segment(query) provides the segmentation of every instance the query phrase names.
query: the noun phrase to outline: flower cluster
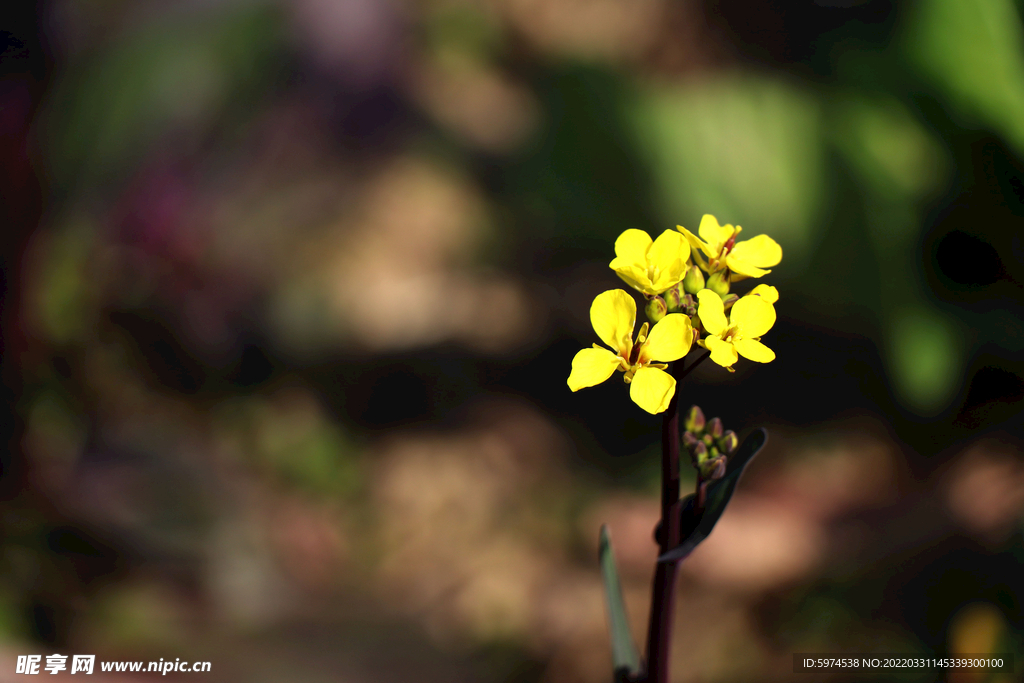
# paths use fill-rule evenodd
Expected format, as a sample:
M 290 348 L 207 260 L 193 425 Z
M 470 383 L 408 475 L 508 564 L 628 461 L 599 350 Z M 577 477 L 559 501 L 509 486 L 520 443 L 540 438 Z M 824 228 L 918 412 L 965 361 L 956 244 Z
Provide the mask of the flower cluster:
M 724 477 L 728 457 L 734 453 L 738 446 L 738 438 L 732 430 L 724 430 L 722 420 L 716 417 L 706 421 L 703 413 L 699 407 L 694 405 L 687 414 L 684 423 L 684 432 L 682 436 L 682 443 L 703 480 L 714 480 Z
M 612 350 L 597 347 L 580 351 L 573 360 L 568 386 L 573 391 L 599 384 L 621 370 L 633 400 L 652 415 L 666 410 L 675 390 L 675 379 L 665 371 L 667 363 L 683 358 L 695 344 L 710 351 L 710 359 L 731 372 L 739 357 L 763 363 L 772 361 L 776 355 L 759 340 L 775 323 L 778 292 L 773 286 L 759 285 L 743 297 L 730 292 L 731 284 L 750 278 L 760 278 L 782 260 L 781 247 L 765 234 L 737 243 L 740 226 L 720 225 L 714 216 L 704 215 L 696 236 L 680 225 L 677 231 L 666 230 L 654 240 L 643 230 L 628 229 L 615 242 L 615 256 L 609 267 L 628 285 L 642 294 L 647 301 L 645 312 L 653 327 L 644 322 L 634 343 L 633 338 L 637 304 L 624 290 L 611 290 L 598 295 L 591 308 L 591 321 L 597 334 Z

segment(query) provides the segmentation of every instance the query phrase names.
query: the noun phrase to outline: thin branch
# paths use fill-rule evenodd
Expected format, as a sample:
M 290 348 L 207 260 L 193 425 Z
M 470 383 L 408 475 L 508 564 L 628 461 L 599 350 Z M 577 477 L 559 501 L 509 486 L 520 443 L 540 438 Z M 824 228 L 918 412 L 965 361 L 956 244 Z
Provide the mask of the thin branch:
M 711 351 L 705 351 L 704 354 L 699 357 L 684 371 L 674 377 L 677 379 L 677 395 L 678 393 L 678 383 L 680 382 L 705 360 L 710 356 Z
M 678 405 L 681 381 L 711 354 L 709 352 L 694 361 L 688 368 L 682 359 L 673 365 L 672 373 L 676 380 L 676 390 L 663 417 L 662 438 L 662 473 L 660 550 L 663 554 L 680 543 L 680 494 L 679 451 L 680 441 Z M 653 583 L 652 598 L 646 654 L 646 671 L 642 679 L 647 683 L 668 683 L 677 572 L 678 563 L 657 563 Z

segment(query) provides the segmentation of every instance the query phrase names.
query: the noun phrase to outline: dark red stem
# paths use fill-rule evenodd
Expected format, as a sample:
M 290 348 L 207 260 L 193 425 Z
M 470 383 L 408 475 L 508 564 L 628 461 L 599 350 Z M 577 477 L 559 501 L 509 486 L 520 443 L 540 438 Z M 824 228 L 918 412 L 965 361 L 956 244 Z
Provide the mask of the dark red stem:
M 697 359 L 687 368 L 682 360 L 673 365 L 672 372 L 677 381 L 676 390 L 664 415 L 662 430 L 662 473 L 660 555 L 680 544 L 680 486 L 679 463 L 680 438 L 678 402 L 681 381 L 711 354 L 707 353 Z M 657 563 L 653 583 L 652 600 L 646 654 L 646 673 L 643 679 L 646 683 L 669 683 L 670 658 L 675 600 L 675 586 L 679 562 Z

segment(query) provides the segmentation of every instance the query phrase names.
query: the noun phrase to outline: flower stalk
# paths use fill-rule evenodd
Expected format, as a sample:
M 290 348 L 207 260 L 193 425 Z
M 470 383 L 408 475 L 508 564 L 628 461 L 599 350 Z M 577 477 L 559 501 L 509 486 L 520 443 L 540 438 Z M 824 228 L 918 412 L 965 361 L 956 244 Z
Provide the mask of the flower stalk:
M 678 384 L 711 354 L 705 352 L 686 367 L 683 359 L 673 365 L 672 373 L 677 383 L 677 390 L 663 416 L 662 431 L 662 456 L 661 517 L 658 536 L 660 556 L 681 544 L 680 453 L 680 440 L 678 398 Z M 668 683 L 669 679 L 676 582 L 680 561 L 662 562 L 656 565 L 652 591 L 652 599 L 646 651 L 646 670 L 639 679 L 645 683 Z M 698 471 L 697 492 L 701 490 L 702 481 Z

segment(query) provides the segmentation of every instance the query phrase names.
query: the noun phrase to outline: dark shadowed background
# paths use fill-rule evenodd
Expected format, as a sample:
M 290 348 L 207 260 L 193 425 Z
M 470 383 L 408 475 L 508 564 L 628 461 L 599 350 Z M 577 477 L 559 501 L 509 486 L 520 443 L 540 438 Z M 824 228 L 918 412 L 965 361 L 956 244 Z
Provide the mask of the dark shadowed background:
M 776 239 L 785 258 L 764 281 L 779 287 L 778 324 L 763 339 L 778 355 L 770 365 L 741 362 L 735 375 L 707 362 L 680 388 L 683 406 L 697 403 L 741 434 L 764 425 L 772 436 L 713 536 L 683 565 L 674 661 L 676 681 L 791 681 L 793 652 L 1015 653 L 1024 667 L 1024 470 L 1021 409 L 1024 387 L 1024 28 L 1013 0 L 682 2 L 675 0 L 260 0 L 182 1 L 67 0 L 4 4 L 0 29 L 0 212 L 3 267 L 2 360 L 7 407 L 0 500 L 0 681 L 13 680 L 17 654 L 94 653 L 101 660 L 208 659 L 212 673 L 168 675 L 167 680 L 608 682 L 612 668 L 596 554 L 598 526 L 610 523 L 635 633 L 643 641 L 653 569 L 660 420 L 638 409 L 618 381 L 572 394 L 565 385 L 573 354 L 596 341 L 587 314 L 594 295 L 622 285 L 607 266 L 622 230 L 696 229 L 704 212 Z M 905 671 L 900 681 L 936 681 L 936 671 Z M 815 680 L 879 680 L 842 671 Z M 959 671 L 948 681 L 983 681 Z

